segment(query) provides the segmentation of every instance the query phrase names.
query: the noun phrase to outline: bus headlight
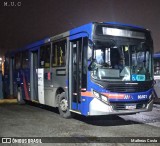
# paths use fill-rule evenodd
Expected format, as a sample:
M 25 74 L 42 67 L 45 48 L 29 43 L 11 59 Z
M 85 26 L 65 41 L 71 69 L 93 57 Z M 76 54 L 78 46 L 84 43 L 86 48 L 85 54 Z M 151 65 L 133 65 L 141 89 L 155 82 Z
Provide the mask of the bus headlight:
M 93 95 L 97 98 L 100 99 L 100 94 L 95 91 L 93 91 Z
M 109 99 L 105 96 L 93 90 L 93 93 L 94 97 L 98 98 L 100 100 L 105 103 L 109 103 L 108 100 Z
M 108 103 L 108 98 L 106 96 L 102 95 L 101 94 L 101 98 L 103 102 Z

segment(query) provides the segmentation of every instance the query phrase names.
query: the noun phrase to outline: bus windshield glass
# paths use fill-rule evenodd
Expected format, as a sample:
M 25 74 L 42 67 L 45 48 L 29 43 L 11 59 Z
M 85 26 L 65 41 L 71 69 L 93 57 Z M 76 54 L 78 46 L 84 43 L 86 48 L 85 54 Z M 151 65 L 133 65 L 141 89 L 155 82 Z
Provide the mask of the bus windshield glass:
M 94 79 L 102 80 L 117 81 L 145 81 L 152 80 L 151 53 L 151 47 L 148 46 L 146 42 L 142 40 L 136 41 L 134 39 L 130 39 L 130 41 L 126 42 L 128 41 L 115 42 L 115 45 L 111 47 L 107 46 L 108 47 L 103 47 L 106 45 L 96 45 L 95 43 L 94 54 L 94 66 L 92 70 L 91 75 Z M 106 42 L 100 43 L 99 41 L 99 44 L 103 44 Z

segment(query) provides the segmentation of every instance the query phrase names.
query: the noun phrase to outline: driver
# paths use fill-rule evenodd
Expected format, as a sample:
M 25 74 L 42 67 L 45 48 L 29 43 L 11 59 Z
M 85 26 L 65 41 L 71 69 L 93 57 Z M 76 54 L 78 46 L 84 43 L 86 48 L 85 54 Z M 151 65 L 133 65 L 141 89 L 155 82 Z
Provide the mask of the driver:
M 123 62 L 123 58 L 122 58 L 118 61 L 117 65 L 116 63 L 114 67 L 116 69 L 120 69 L 118 70 L 122 71 L 124 67 L 123 64 L 124 60 Z

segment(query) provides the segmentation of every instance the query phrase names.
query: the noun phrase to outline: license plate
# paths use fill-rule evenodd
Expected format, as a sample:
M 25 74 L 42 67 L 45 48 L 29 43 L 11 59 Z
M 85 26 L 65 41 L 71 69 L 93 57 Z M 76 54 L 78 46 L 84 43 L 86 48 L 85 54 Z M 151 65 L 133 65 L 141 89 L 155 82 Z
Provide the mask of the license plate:
M 136 109 L 136 105 L 126 105 L 126 109 L 131 110 Z

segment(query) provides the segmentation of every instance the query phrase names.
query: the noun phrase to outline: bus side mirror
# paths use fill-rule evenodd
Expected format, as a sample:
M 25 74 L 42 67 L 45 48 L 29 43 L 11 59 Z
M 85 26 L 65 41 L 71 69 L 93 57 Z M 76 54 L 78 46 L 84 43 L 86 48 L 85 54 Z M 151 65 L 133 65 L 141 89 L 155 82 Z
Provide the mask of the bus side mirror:
M 89 65 L 88 68 L 89 71 L 93 71 L 95 69 L 96 65 L 96 59 L 92 59 L 92 60 Z

